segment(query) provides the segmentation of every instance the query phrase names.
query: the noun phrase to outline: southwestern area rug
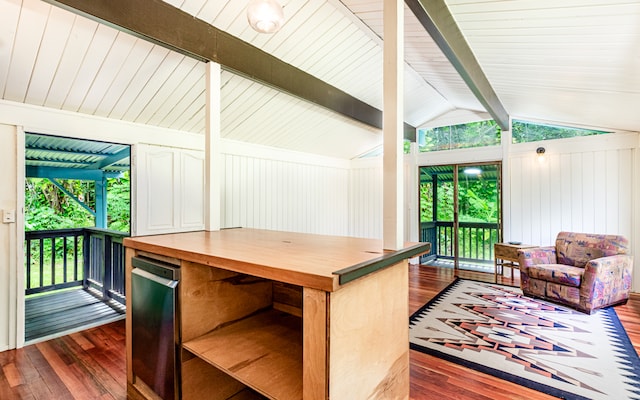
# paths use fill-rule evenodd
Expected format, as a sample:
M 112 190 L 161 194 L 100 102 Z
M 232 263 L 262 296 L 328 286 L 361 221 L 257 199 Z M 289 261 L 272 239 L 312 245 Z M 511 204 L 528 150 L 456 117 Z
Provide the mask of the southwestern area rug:
M 520 289 L 501 285 L 458 279 L 410 317 L 410 341 L 412 349 L 428 353 L 557 397 L 569 399 L 640 399 L 640 360 L 632 345 L 613 308 L 608 308 L 589 315 L 543 301 L 522 296 Z

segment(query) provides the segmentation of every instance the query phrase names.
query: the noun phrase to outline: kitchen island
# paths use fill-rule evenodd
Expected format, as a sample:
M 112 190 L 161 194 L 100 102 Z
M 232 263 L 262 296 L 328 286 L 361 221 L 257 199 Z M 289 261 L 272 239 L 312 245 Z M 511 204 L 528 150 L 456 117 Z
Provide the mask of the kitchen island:
M 398 251 L 384 251 L 379 240 L 239 228 L 129 238 L 125 239 L 127 266 L 127 299 L 131 299 L 132 258 L 140 258 L 175 266 L 181 272 L 177 288 L 178 366 L 175 393 L 183 399 L 356 399 L 409 399 L 408 280 L 407 259 L 429 251 L 429 243 L 413 243 Z M 127 310 L 127 369 L 128 393 L 131 398 L 156 398 L 148 383 L 138 378 L 132 365 L 132 316 Z

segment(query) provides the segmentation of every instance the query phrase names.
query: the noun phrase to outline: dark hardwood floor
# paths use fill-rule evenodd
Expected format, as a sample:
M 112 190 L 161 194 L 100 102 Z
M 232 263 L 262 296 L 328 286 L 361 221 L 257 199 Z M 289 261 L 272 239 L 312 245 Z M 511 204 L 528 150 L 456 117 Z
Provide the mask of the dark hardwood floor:
M 0 399 L 6 400 L 13 399 L 99 399 L 126 399 L 125 339 L 125 321 L 121 320 L 112 323 L 47 341 L 0 353 Z
M 126 385 L 124 320 L 22 348 L 0 353 L 0 400 L 23 399 L 84 399 L 126 399 Z M 411 350 L 411 399 L 436 399 L 440 400 L 457 399 L 495 399 L 499 400 L 514 399 L 549 399 L 553 397 Z M 409 312 L 413 313 L 452 281 L 454 277 L 452 269 L 413 265 L 409 269 L 410 283 Z M 634 296 L 627 305 L 615 308 L 637 351 L 640 351 L 640 296 Z M 492 282 L 493 274 L 459 271 L 461 277 Z M 518 280 L 506 279 L 503 283 L 518 285 Z

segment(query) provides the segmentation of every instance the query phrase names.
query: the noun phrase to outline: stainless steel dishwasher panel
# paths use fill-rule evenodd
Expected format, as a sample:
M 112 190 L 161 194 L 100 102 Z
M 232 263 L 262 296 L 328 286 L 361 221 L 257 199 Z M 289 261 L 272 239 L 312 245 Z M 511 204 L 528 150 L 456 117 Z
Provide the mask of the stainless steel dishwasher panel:
M 179 335 L 178 300 L 179 269 L 164 263 L 149 259 L 134 257 L 132 261 L 131 291 L 132 349 L 132 366 L 135 379 L 140 379 L 158 395 L 165 400 L 180 399 L 179 377 L 180 373 L 179 354 Z

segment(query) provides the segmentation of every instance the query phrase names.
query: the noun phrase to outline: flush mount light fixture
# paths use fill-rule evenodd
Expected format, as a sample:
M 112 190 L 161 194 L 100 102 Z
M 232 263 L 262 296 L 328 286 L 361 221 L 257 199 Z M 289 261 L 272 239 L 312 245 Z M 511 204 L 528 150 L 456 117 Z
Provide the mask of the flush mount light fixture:
M 284 18 L 283 7 L 275 0 L 251 0 L 247 7 L 247 18 L 251 27 L 258 32 L 263 33 L 275 33 L 281 28 L 284 22 Z
M 536 150 L 537 155 L 538 157 L 538 161 L 541 163 L 545 161 L 545 151 L 546 151 L 544 147 L 538 147 Z
M 482 171 L 480 170 L 482 169 L 474 167 L 464 168 L 463 173 L 464 173 L 468 175 L 480 175 Z

